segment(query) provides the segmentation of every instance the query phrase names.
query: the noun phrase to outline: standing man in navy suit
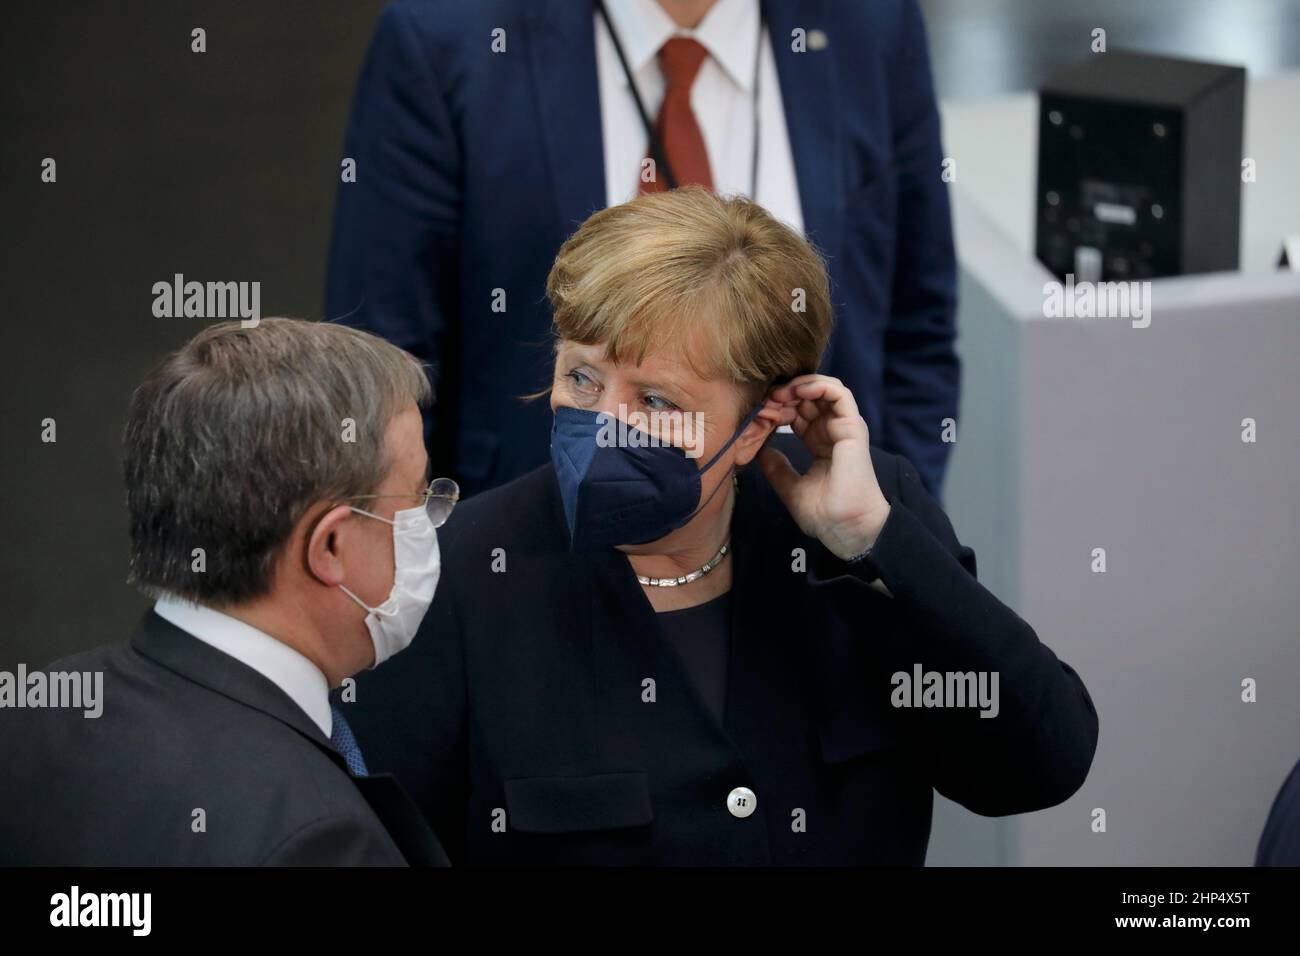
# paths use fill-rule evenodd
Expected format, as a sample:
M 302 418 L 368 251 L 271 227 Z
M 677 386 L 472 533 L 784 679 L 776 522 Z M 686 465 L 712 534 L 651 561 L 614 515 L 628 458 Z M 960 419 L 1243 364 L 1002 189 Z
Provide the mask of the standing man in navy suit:
M 435 471 L 454 474 L 468 493 L 495 486 L 547 461 L 550 409 L 519 398 L 550 383 L 552 359 L 544 281 L 561 244 L 591 212 L 644 192 L 698 181 L 720 193 L 747 194 L 806 235 L 827 258 L 837 322 L 822 370 L 849 385 L 877 443 L 913 462 L 926 488 L 938 492 L 950 446 L 944 435 L 958 414 L 959 364 L 954 350 L 956 273 L 937 112 L 923 22 L 915 0 L 525 0 L 398 0 L 383 11 L 359 81 L 344 149 L 345 176 L 340 184 L 328 271 L 327 314 L 379 334 L 431 364 L 440 401 L 426 436 Z

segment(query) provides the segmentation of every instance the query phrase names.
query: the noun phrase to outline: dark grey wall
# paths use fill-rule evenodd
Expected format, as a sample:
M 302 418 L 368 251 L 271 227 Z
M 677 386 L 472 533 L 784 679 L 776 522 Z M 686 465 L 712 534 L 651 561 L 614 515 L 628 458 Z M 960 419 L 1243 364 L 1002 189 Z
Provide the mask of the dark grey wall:
M 42 663 L 73 650 L 123 638 L 147 602 L 124 583 L 126 536 L 118 440 L 130 391 L 153 362 L 198 330 L 205 320 L 153 318 L 151 285 L 178 272 L 199 280 L 261 280 L 263 314 L 318 315 L 322 303 L 324 264 L 343 130 L 354 81 L 381 1 L 337 2 L 49 3 L 6 4 L 0 38 L 2 266 L 4 295 L 0 433 L 0 602 L 0 667 Z M 207 53 L 190 52 L 192 28 L 207 29 Z M 44 157 L 57 161 L 57 183 L 39 181 Z M 56 419 L 57 443 L 42 444 L 40 422 Z

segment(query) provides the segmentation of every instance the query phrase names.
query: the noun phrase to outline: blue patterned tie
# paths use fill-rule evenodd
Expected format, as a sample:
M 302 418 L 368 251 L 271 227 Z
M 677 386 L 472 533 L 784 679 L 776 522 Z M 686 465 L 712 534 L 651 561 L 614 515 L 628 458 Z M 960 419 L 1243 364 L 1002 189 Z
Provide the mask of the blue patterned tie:
M 344 758 L 350 772 L 356 776 L 367 776 L 368 772 L 362 755 L 351 728 L 338 707 L 331 706 L 332 718 L 331 742 L 335 748 Z

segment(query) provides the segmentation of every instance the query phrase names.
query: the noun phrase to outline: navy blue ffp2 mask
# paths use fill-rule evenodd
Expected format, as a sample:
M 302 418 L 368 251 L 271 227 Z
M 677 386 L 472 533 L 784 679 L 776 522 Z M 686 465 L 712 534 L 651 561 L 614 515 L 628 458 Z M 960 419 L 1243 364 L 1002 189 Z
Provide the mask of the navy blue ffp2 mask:
M 556 410 L 552 429 L 551 455 L 570 532 L 571 548 L 576 551 L 645 543 L 659 539 L 686 524 L 698 510 L 702 475 L 712 467 L 762 409 L 762 403 L 743 420 L 723 447 L 701 468 L 679 447 L 657 444 L 649 438 L 644 446 L 630 444 L 602 445 L 598 439 L 601 432 L 619 424 L 612 414 L 561 406 Z

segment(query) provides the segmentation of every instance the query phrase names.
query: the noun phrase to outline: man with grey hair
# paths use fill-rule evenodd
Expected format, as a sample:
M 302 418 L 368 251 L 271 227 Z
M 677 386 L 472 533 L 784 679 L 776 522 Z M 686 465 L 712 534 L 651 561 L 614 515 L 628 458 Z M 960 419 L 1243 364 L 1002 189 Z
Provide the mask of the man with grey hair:
M 128 643 L 86 652 L 50 665 L 49 670 L 103 674 L 103 714 L 56 708 L 14 709 L 0 721 L 0 763 L 8 782 L 0 791 L 0 864 L 91 865 L 210 865 L 447 864 L 446 854 L 410 799 L 390 775 L 369 775 L 342 712 L 328 696 L 360 670 L 376 666 L 409 643 L 434 594 L 440 566 L 436 530 L 459 494 L 450 481 L 428 482 L 420 406 L 430 399 L 426 374 L 414 357 L 374 336 L 338 325 L 265 318 L 254 329 L 232 322 L 209 326 L 158 366 L 134 393 L 125 431 L 124 458 L 131 537 L 130 580 L 157 601 Z

